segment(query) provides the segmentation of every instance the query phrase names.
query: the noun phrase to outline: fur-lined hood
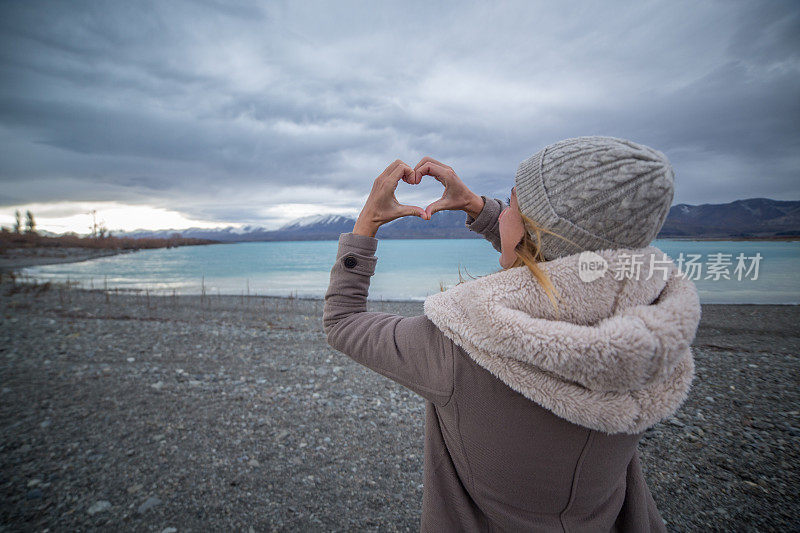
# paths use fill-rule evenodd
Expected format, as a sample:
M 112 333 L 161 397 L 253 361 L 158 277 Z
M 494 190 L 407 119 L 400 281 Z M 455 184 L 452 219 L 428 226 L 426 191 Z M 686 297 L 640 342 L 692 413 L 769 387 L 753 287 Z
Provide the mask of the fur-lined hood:
M 564 419 L 607 433 L 638 433 L 675 412 L 686 398 L 695 371 L 691 348 L 700 318 L 701 310 L 695 284 L 681 276 L 675 264 L 658 248 L 652 246 L 636 249 L 612 249 L 570 255 L 540 263 L 560 295 L 558 316 L 544 290 L 526 266 L 512 268 L 473 280 L 426 298 L 423 312 L 436 326 L 481 365 L 513 389 Z M 601 265 L 606 261 L 606 271 L 579 270 L 580 265 Z M 585 282 L 593 271 L 598 278 Z

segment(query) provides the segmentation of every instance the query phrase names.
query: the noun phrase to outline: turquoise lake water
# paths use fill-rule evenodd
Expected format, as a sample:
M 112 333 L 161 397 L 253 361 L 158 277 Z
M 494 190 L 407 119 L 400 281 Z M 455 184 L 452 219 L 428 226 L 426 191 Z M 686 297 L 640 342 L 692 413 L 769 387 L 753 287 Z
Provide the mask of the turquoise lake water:
M 327 288 L 338 245 L 337 241 L 293 241 L 226 244 L 140 251 L 83 262 L 27 268 L 24 273 L 37 279 L 78 282 L 82 288 L 148 289 L 156 293 L 200 294 L 204 285 L 207 294 L 252 294 L 281 296 L 322 297 Z M 680 255 L 699 254 L 700 274 L 693 276 L 703 303 L 765 303 L 800 304 L 800 285 L 797 274 L 800 263 L 800 242 L 692 241 L 657 240 L 652 243 L 677 262 Z M 440 290 L 440 283 L 449 288 L 459 281 L 459 267 L 463 275 L 480 276 L 500 271 L 499 255 L 486 240 L 479 239 L 422 239 L 418 240 L 379 240 L 376 271 L 371 281 L 369 299 L 402 300 L 420 300 Z M 729 275 L 727 279 L 708 270 L 709 264 L 714 262 L 716 254 L 730 265 L 719 264 L 718 270 Z M 735 268 L 741 253 L 750 272 L 741 272 L 738 280 Z M 758 274 L 753 270 L 757 253 Z

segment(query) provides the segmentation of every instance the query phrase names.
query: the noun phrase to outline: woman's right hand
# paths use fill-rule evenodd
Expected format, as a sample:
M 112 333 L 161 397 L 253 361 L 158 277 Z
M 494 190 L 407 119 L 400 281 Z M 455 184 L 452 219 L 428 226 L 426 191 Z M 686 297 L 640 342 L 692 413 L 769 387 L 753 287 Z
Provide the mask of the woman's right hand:
M 471 191 L 457 175 L 452 168 L 428 156 L 422 158 L 415 168 L 413 176 L 404 177 L 409 184 L 418 184 L 424 175 L 430 175 L 445 186 L 445 190 L 441 198 L 426 207 L 426 217 L 429 221 L 434 213 L 444 210 L 463 210 L 476 219 L 485 205 L 482 198 Z

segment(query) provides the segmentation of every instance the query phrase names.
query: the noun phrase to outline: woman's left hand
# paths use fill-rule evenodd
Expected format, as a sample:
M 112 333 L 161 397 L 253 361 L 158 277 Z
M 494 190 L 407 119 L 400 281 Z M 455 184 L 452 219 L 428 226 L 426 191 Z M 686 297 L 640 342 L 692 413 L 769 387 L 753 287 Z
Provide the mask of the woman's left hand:
M 396 160 L 386 168 L 380 176 L 375 180 L 368 198 L 354 226 L 353 233 L 374 237 L 381 225 L 404 216 L 418 216 L 425 219 L 425 211 L 422 207 L 399 204 L 395 196 L 395 191 L 400 179 L 413 180 L 414 176 L 414 170 L 401 160 Z

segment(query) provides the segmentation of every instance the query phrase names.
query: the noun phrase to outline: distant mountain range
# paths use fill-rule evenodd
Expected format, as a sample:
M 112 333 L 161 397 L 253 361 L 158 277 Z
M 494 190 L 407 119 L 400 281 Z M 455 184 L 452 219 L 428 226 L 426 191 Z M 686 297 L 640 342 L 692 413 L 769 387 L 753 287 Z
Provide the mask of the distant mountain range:
M 755 237 L 800 236 L 800 201 L 781 201 L 764 198 L 752 198 L 724 204 L 704 204 L 696 206 L 684 204 L 679 204 L 672 207 L 658 237 L 663 238 L 688 237 Z
M 705 204 L 699 205 L 677 204 L 671 208 L 658 238 L 755 238 L 789 236 L 800 236 L 800 201 L 781 201 L 763 198 L 752 198 L 724 204 Z M 183 237 L 206 239 L 227 242 L 315 240 L 337 240 L 340 234 L 352 231 L 356 218 L 339 215 L 314 215 L 295 220 L 277 229 L 271 230 L 255 226 L 247 226 L 239 228 L 164 230 L 152 231 L 114 232 L 118 236 L 143 237 L 168 237 L 178 233 Z M 482 238 L 465 227 L 466 213 L 459 211 L 440 211 L 428 222 L 415 217 L 405 217 L 384 225 L 378 230 L 377 237 L 384 239 L 453 238 Z

